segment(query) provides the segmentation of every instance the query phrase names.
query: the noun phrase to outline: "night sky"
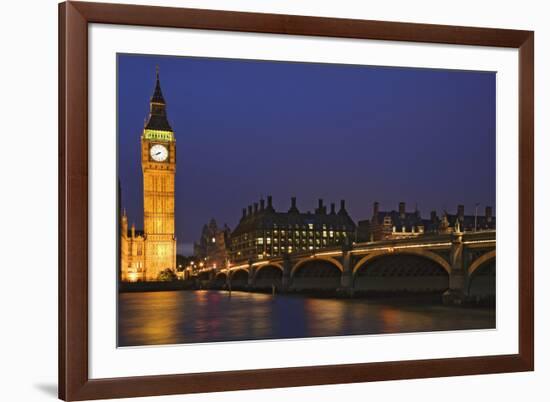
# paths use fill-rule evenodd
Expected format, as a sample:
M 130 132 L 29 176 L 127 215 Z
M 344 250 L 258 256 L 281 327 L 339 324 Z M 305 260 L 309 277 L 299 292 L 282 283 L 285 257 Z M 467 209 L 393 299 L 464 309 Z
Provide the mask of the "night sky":
M 179 254 L 191 254 L 191 244 L 199 238 L 202 226 L 214 217 L 220 226 L 226 223 L 233 229 L 241 218 L 241 209 L 267 195 L 272 195 L 275 209 L 287 211 L 291 197 L 296 196 L 300 211 L 314 210 L 320 197 L 328 204 L 343 199 L 353 220 L 371 219 L 373 201 L 379 201 L 381 210 L 397 209 L 399 201 L 407 202 L 407 210 L 414 210 L 416 204 L 426 218 L 431 210 L 455 212 L 457 204 L 465 204 L 466 213 L 472 213 L 479 202 L 481 214 L 485 205 L 496 206 L 496 75 L 491 72 L 481 72 L 200 58 L 130 55 L 118 55 L 118 164 L 122 193 L 122 206 L 126 208 L 130 222 L 135 222 L 138 229 L 142 228 L 143 210 L 140 138 L 155 83 L 155 66 L 159 65 L 161 85 L 167 105 L 168 119 L 175 132 L 177 151 L 176 186 L 176 227 Z

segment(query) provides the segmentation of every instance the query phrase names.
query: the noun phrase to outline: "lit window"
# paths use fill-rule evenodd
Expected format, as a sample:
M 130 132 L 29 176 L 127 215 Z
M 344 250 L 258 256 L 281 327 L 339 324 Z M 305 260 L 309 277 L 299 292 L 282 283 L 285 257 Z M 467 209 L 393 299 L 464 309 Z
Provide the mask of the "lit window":
M 309 248 L 309 250 L 313 250 L 313 246 L 310 245 Z
M 215 243 L 216 241 L 215 237 L 212 238 L 212 243 Z
M 311 231 L 313 228 L 313 224 L 308 224 L 308 227 Z
M 269 236 L 267 239 L 267 244 L 271 244 L 271 239 Z
M 265 239 L 261 238 L 257 238 L 257 244 L 263 244 L 263 240 Z
M 334 237 L 334 232 L 333 231 L 329 231 L 329 237 L 332 237 L 330 238 Z
M 327 236 L 327 232 L 325 231 L 323 231 L 323 237 L 326 238 Z

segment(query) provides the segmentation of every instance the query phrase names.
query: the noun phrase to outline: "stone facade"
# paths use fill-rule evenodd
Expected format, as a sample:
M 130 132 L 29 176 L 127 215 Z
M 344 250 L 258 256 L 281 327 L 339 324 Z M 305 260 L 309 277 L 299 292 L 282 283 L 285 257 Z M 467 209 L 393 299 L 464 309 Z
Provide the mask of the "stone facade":
M 370 220 L 363 220 L 358 222 L 357 238 L 359 242 L 365 242 L 385 240 L 394 240 L 415 238 L 427 234 L 449 234 L 454 232 L 458 222 L 461 231 L 468 232 L 495 230 L 496 226 L 496 219 L 492 213 L 492 207 L 486 206 L 484 215 L 464 215 L 464 205 L 458 205 L 456 214 L 450 214 L 444 210 L 440 218 L 435 211 L 431 211 L 429 219 L 422 218 L 420 211 L 416 209 L 412 211 L 407 211 L 405 202 L 400 202 L 397 210 L 385 211 L 379 211 L 379 203 L 375 202 L 373 206 L 373 214 Z
M 127 216 L 123 215 L 121 221 L 121 281 L 152 281 L 157 280 L 160 272 L 166 269 L 170 269 L 176 272 L 175 201 L 176 143 L 174 133 L 168 122 L 166 112 L 166 104 L 160 86 L 159 76 L 157 70 L 156 84 L 154 92 L 150 102 L 150 112 L 141 137 L 141 153 L 144 195 L 144 231 L 136 232 L 133 224 L 131 231 L 127 230 Z
M 208 266 L 216 269 L 225 268 L 229 260 L 229 252 L 231 231 L 227 225 L 225 225 L 221 228 L 219 228 L 215 220 L 211 219 L 208 225 L 204 225 L 201 234 L 199 241 L 194 244 L 194 255 L 197 260 Z
M 231 236 L 231 249 L 230 258 L 232 263 L 267 258 L 280 255 L 319 250 L 326 248 L 348 244 L 355 240 L 356 225 L 346 210 L 344 199 L 340 204 L 340 208 L 337 212 L 333 202 L 329 212 L 320 198 L 318 206 L 314 212 L 302 212 L 298 210 L 295 196 L 291 200 L 291 206 L 287 212 L 277 212 L 272 205 L 272 197 L 268 195 L 266 204 L 264 199 L 243 209 L 240 221 Z

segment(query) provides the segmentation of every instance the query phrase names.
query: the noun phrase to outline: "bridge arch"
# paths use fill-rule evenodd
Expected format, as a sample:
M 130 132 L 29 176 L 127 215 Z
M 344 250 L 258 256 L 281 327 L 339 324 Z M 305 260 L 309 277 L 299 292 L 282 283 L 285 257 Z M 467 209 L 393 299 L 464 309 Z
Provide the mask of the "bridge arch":
M 468 276 L 472 276 L 476 271 L 478 269 L 485 263 L 491 260 L 496 258 L 496 250 L 492 250 L 482 255 L 472 262 L 468 268 Z
M 214 286 L 216 287 L 223 288 L 226 284 L 228 280 L 228 276 L 226 272 L 218 272 L 215 277 L 214 280 Z
M 357 290 L 372 292 L 423 292 L 444 291 L 449 288 L 450 272 L 449 263 L 442 257 L 432 252 L 409 250 L 401 252 L 381 252 L 373 253 L 362 258 L 355 265 L 353 271 L 353 287 Z
M 329 257 L 304 258 L 298 261 L 291 270 L 291 277 L 290 282 L 291 289 L 298 290 L 302 289 L 321 290 L 333 290 L 341 287 L 341 282 L 343 267 L 339 261 Z
M 367 254 L 363 257 L 354 265 L 353 270 L 353 275 L 357 274 L 356 273 L 362 266 L 375 259 L 387 256 L 398 255 L 413 255 L 423 257 L 433 261 L 439 265 L 450 275 L 451 269 L 452 269 L 448 261 L 439 255 L 431 251 L 419 249 L 420 250 L 408 249 L 406 250 L 380 251 Z
M 255 269 L 255 274 L 254 272 L 255 277 L 257 276 L 259 272 L 260 272 L 264 269 L 274 268 L 280 270 L 282 274 L 283 270 L 283 265 L 277 262 L 268 262 L 270 263 L 263 264 L 259 266 Z
M 238 269 L 236 269 L 229 272 L 229 276 L 231 280 L 233 280 L 237 278 L 244 277 L 248 278 L 249 273 L 247 268 L 240 268 Z
M 337 260 L 331 257 L 325 256 L 313 256 L 313 258 L 311 257 L 302 258 L 295 263 L 291 270 L 290 276 L 293 277 L 297 270 L 301 268 L 304 265 L 311 262 L 320 261 L 325 261 L 330 263 L 336 267 L 341 271 L 342 273 L 344 269 L 342 264 Z
M 466 291 L 469 296 L 481 299 L 493 304 L 496 293 L 496 250 L 492 250 L 482 255 L 472 262 L 468 268 L 467 283 Z
M 262 289 L 271 289 L 273 285 L 279 290 L 282 286 L 283 268 L 281 264 L 277 263 L 267 263 L 256 268 L 254 273 L 254 277 L 253 284 L 255 288 Z

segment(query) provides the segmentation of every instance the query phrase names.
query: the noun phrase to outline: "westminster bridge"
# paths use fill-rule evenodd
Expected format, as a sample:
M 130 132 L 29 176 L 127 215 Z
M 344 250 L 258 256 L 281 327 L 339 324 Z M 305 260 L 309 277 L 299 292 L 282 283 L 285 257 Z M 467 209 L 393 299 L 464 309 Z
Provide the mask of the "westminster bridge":
M 496 256 L 496 231 L 491 231 L 425 235 L 415 238 L 358 243 L 345 247 L 290 254 L 232 265 L 223 269 L 203 269 L 199 274 L 199 279 L 204 286 L 229 289 L 275 289 L 279 292 L 313 290 L 334 290 L 349 294 L 360 292 L 441 292 L 445 302 L 458 304 L 466 300 L 477 300 L 494 298 L 495 292 Z

